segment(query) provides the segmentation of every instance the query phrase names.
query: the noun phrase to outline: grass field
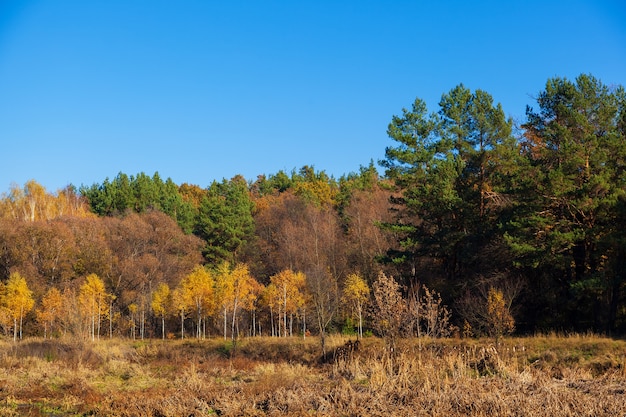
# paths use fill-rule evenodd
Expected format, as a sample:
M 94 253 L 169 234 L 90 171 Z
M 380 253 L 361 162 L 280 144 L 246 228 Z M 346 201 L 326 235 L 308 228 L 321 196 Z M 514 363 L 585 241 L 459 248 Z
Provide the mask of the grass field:
M 232 343 L 220 339 L 196 340 L 101 340 L 97 342 L 31 339 L 16 343 L 0 339 L 0 416 L 69 416 L 92 415 L 115 416 L 305 416 L 626 416 L 626 342 L 602 337 L 576 335 L 567 337 L 545 336 L 504 339 L 497 348 L 488 339 L 400 340 L 392 352 L 380 338 L 365 338 L 359 350 L 334 359 L 332 353 L 322 359 L 318 338 L 251 338 Z M 338 336 L 329 340 L 330 349 L 342 346 L 349 339 Z

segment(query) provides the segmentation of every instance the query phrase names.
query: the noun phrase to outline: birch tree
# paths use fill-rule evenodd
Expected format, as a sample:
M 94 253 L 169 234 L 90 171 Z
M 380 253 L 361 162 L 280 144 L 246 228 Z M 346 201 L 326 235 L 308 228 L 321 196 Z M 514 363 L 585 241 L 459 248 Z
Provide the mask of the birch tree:
M 103 316 L 109 315 L 109 299 L 114 296 L 106 292 L 105 283 L 95 274 L 91 274 L 86 277 L 85 283 L 80 288 L 79 301 L 82 311 L 85 311 L 89 320 L 89 332 L 92 340 L 100 337 L 101 324 Z
M 369 286 L 368 286 L 366 281 L 358 274 L 353 273 L 347 276 L 343 290 L 342 301 L 350 306 L 356 312 L 358 319 L 358 337 L 363 338 L 362 326 L 363 322 L 363 311 L 369 296 L 370 292 Z
M 56 287 L 51 287 L 42 299 L 41 307 L 36 310 L 36 317 L 38 322 L 44 325 L 44 340 L 47 336 L 52 337 L 53 328 L 62 313 L 63 303 L 63 298 L 61 293 Z
M 169 314 L 171 305 L 171 294 L 169 286 L 165 283 L 161 283 L 153 293 L 152 298 L 151 304 L 152 310 L 155 315 L 161 319 L 162 329 L 162 339 L 165 339 L 165 317 Z
M 25 315 L 34 307 L 34 300 L 32 292 L 28 287 L 26 279 L 17 272 L 10 273 L 9 279 L 5 285 L 4 298 L 3 303 L 13 321 L 14 341 L 18 339 L 18 328 L 19 330 L 19 339 L 22 339 L 23 320 Z

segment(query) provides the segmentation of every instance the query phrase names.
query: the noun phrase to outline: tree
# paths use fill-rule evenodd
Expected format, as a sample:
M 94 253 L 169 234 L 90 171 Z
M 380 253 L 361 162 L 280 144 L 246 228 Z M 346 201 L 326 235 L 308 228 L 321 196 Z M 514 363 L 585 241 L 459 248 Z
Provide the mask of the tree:
M 443 304 L 441 295 L 433 290 L 428 289 L 425 285 L 421 286 L 422 294 L 418 299 L 418 308 L 419 314 L 417 314 L 418 326 L 423 327 L 424 331 L 424 335 L 432 338 L 447 337 L 453 329 L 451 322 L 451 313 L 447 307 Z
M 337 185 L 324 171 L 316 172 L 312 166 L 305 166 L 300 169 L 299 174 L 293 174 L 292 177 L 294 193 L 308 203 L 318 206 L 326 206 L 334 204 L 335 199 L 338 191 Z
M 344 284 L 343 295 L 342 299 L 344 303 L 350 305 L 357 315 L 358 319 L 358 337 L 363 338 L 362 326 L 363 318 L 363 311 L 369 297 L 370 291 L 369 287 L 364 279 L 359 275 L 354 273 L 348 275 Z
M 326 339 L 329 326 L 335 317 L 339 306 L 340 293 L 337 280 L 329 271 L 319 267 L 312 267 L 306 274 L 307 290 L 310 296 L 313 305 L 320 337 L 321 346 L 323 355 L 326 355 Z
M 411 110 L 403 109 L 403 116 L 393 116 L 387 133 L 399 145 L 386 148 L 386 159 L 380 162 L 402 195 L 391 200 L 397 205 L 398 220 L 387 224 L 387 229 L 399 236 L 398 248 L 389 252 L 390 261 L 403 267 L 403 273 L 414 285 L 418 282 L 417 273 L 419 263 L 428 257 L 437 261 L 429 264 L 441 269 L 451 286 L 458 286 L 462 280 L 486 269 L 501 269 L 501 265 L 492 261 L 493 246 L 504 247 L 498 236 L 498 223 L 508 200 L 506 194 L 510 180 L 510 168 L 518 146 L 512 136 L 512 121 L 506 119 L 500 105 L 494 105 L 490 95 L 478 89 L 473 93 L 461 84 L 442 96 L 437 114 L 427 114 L 426 104 L 421 99 L 416 99 Z
M 130 315 L 130 331 L 132 340 L 135 340 L 136 336 L 136 326 L 137 318 L 136 320 L 137 313 L 139 309 L 138 305 L 134 303 L 132 303 L 128 305 L 128 311 Z
M 392 348 L 395 348 L 397 339 L 401 334 L 403 321 L 406 316 L 406 304 L 402 297 L 400 286 L 396 280 L 391 276 L 387 277 L 383 272 L 380 272 L 377 279 L 372 286 L 372 292 L 373 296 L 372 301 L 371 317 L 372 325 L 379 335 L 385 338 L 387 345 Z
M 305 302 L 306 278 L 302 272 L 297 272 L 287 269 L 270 277 L 270 284 L 276 288 L 277 306 L 282 314 L 283 330 L 283 336 L 292 335 L 292 329 L 293 315 L 297 313 L 299 309 L 303 307 Z M 288 327 L 287 320 L 290 316 L 290 324 Z
M 101 216 L 107 216 L 119 214 L 123 214 L 127 211 L 133 211 L 137 213 L 141 213 L 153 210 L 160 210 L 177 222 L 186 233 L 191 233 L 193 226 L 193 219 L 195 212 L 193 205 L 184 199 L 182 194 L 170 178 L 164 182 L 156 171 L 151 177 L 142 172 L 134 176 L 130 176 L 120 172 L 111 182 L 107 179 L 101 184 L 94 184 L 90 187 L 82 187 L 79 192 L 89 201 L 92 211 Z
M 240 263 L 235 266 L 232 272 L 233 290 L 232 307 L 231 338 L 235 338 L 235 331 L 237 328 L 237 335 L 239 332 L 237 323 L 237 314 L 240 309 L 246 306 L 250 306 L 256 296 L 254 291 L 256 281 L 250 274 L 248 266 Z
M 385 223 L 390 224 L 395 218 L 389 201 L 392 195 L 387 181 L 378 180 L 376 175 L 375 179 L 351 178 L 346 179 L 341 182 L 341 190 L 342 200 L 338 209 L 344 234 L 344 244 L 349 267 L 359 271 L 368 282 L 374 281 L 380 268 L 380 259 L 384 258 L 388 249 L 394 246 L 394 235 L 384 230 L 380 225 Z M 361 174 L 366 178 L 375 174 Z
M 180 284 L 181 290 L 178 295 L 180 298 L 177 303 L 179 312 L 181 312 L 181 322 L 185 309 L 191 309 L 195 310 L 197 327 L 196 336 L 199 340 L 203 335 L 203 322 L 205 318 L 209 316 L 215 306 L 214 289 L 214 279 L 207 269 L 198 265 L 193 270 L 193 271 L 184 277 Z
M 104 224 L 104 238 L 111 254 L 110 273 L 106 276 L 107 284 L 118 297 L 117 302 L 122 311 L 130 304 L 135 303 L 140 309 L 139 313 L 141 319 L 150 311 L 150 295 L 162 281 L 172 288 L 178 285 L 181 276 L 189 273 L 202 258 L 200 250 L 202 243 L 196 236 L 185 235 L 172 219 L 157 210 L 141 214 L 131 213 L 121 218 L 106 218 L 101 220 Z M 144 323 L 143 318 L 140 325 Z
M 232 275 L 230 269 L 230 264 L 227 262 L 222 262 L 217 269 L 216 274 L 215 272 L 214 294 L 216 305 L 220 308 L 223 318 L 223 336 L 225 341 L 227 338 L 227 330 L 228 324 L 227 324 L 229 309 L 234 298 L 234 284 Z
M 265 287 L 261 295 L 261 301 L 263 305 L 269 308 L 270 312 L 270 317 L 271 337 L 280 336 L 280 330 L 277 330 L 274 317 L 274 311 L 278 310 L 278 318 L 280 322 L 280 311 L 278 308 L 281 304 L 279 290 L 275 284 L 271 283 Z
M 230 181 L 225 180 L 221 183 L 214 182 L 209 188 L 207 196 L 202 199 L 200 205 L 194 233 L 205 241 L 204 255 L 208 262 L 217 264 L 222 261 L 236 262 L 246 244 L 252 239 L 254 228 L 254 223 L 252 215 L 253 206 L 245 179 L 238 175 Z
M 60 317 L 63 307 L 63 298 L 61 292 L 55 287 L 51 287 L 42 299 L 41 303 L 41 307 L 36 310 L 36 316 L 38 321 L 44 325 L 44 338 L 48 337 L 48 333 L 52 338 L 52 333 L 56 322 Z
M 261 329 L 260 325 L 261 321 L 257 319 L 257 312 L 259 307 L 261 303 L 261 298 L 263 293 L 266 287 L 260 283 L 256 279 L 252 279 L 249 283 L 250 283 L 250 289 L 247 297 L 243 299 L 242 308 L 248 311 L 252 316 L 251 330 L 250 335 L 255 337 L 257 334 L 257 323 L 258 325 L 258 334 L 261 335 Z
M 624 133 L 619 127 L 622 87 L 610 88 L 591 75 L 580 75 L 574 82 L 564 78 L 551 78 L 537 98 L 538 109 L 527 108 L 527 121 L 524 125 L 524 150 L 530 169 L 523 189 L 524 197 L 506 228 L 506 238 L 515 256 L 515 265 L 533 278 L 537 290 L 534 299 L 538 304 L 532 309 L 541 313 L 550 325 L 567 323 L 577 330 L 592 328 L 614 331 L 616 323 L 616 307 L 622 295 L 623 274 L 618 264 L 607 263 L 606 259 L 619 259 L 623 251 L 623 242 L 614 234 L 616 222 L 620 217 L 620 199 L 626 194 L 626 184 L 623 173 L 626 168 L 626 144 Z
M 165 339 L 165 317 L 169 314 L 171 303 L 171 298 L 170 289 L 167 283 L 160 283 L 156 290 L 153 292 L 151 304 L 152 310 L 155 315 L 156 316 L 161 318 L 162 330 L 162 339 Z
M 100 338 L 101 323 L 102 317 L 109 314 L 109 300 L 114 296 L 106 292 L 105 283 L 95 274 L 91 274 L 86 277 L 84 284 L 80 287 L 79 302 L 83 312 L 85 310 L 90 323 L 89 330 L 91 339 Z
M 172 308 L 177 314 L 180 318 L 181 322 L 181 339 L 184 339 L 184 323 L 188 313 L 190 309 L 188 300 L 186 300 L 181 287 L 176 287 L 172 292 Z
M 491 335 L 495 338 L 497 345 L 500 338 L 504 335 L 513 332 L 515 326 L 515 322 L 510 312 L 510 303 L 507 302 L 502 291 L 492 287 L 488 291 L 487 310 L 488 314 L 487 319 Z
M 27 221 L 31 222 L 45 220 L 52 220 L 60 217 L 67 216 L 85 217 L 88 213 L 88 209 L 84 203 L 77 194 L 75 187 L 70 185 L 58 191 L 55 195 L 46 191 L 46 189 L 34 180 L 30 180 L 21 188 L 15 184 L 12 185 L 8 194 L 3 194 L 0 200 L 0 218 L 22 221 Z
M 248 266 L 240 263 L 233 267 L 227 262 L 223 262 L 215 273 L 215 296 L 217 304 L 219 305 L 223 314 L 224 324 L 224 337 L 226 340 L 227 334 L 227 319 L 229 312 L 231 319 L 231 338 L 234 340 L 236 332 L 238 333 L 238 314 L 241 309 L 245 307 L 251 307 L 256 297 L 256 290 L 257 284 L 255 279 L 251 276 Z
M 5 286 L 3 304 L 13 321 L 14 337 L 14 342 L 18 338 L 18 321 L 19 323 L 19 339 L 22 339 L 23 318 L 34 307 L 35 301 L 32 292 L 28 287 L 26 280 L 17 272 L 12 272 Z

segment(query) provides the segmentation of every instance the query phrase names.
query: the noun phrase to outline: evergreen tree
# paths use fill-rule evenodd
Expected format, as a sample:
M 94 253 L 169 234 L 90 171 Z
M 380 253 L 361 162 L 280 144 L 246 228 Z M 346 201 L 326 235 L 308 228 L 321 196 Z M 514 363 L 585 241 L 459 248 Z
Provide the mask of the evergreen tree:
M 466 285 L 468 278 L 491 269 L 499 269 L 499 265 L 493 263 L 493 253 L 503 250 L 498 235 L 498 223 L 506 205 L 511 162 L 509 158 L 514 157 L 517 145 L 512 135 L 512 122 L 506 119 L 500 104 L 494 106 L 492 97 L 481 89 L 473 93 L 461 84 L 442 97 L 438 114 L 427 114 L 426 104 L 418 98 L 414 103 L 411 111 L 404 109 L 401 117 L 394 115 L 387 134 L 400 145 L 386 148 L 386 159 L 380 163 L 387 169 L 386 173 L 394 182 L 402 196 L 393 200 L 398 208 L 398 221 L 385 227 L 400 236 L 398 248 L 390 253 L 390 260 L 403 267 L 404 275 L 417 282 L 417 267 L 429 258 L 435 261 L 430 264 L 440 265 L 451 285 Z
M 615 231 L 621 201 L 625 192 L 626 144 L 623 133 L 617 128 L 620 115 L 618 94 L 592 76 L 582 74 L 573 82 L 563 78 L 551 78 L 537 98 L 538 111 L 528 107 L 527 114 L 525 150 L 532 169 L 532 180 L 527 183 L 527 200 L 520 206 L 509 224 L 508 241 L 516 255 L 516 262 L 534 278 L 533 286 L 544 305 L 541 315 L 547 319 L 556 318 L 557 322 L 547 321 L 548 326 L 567 323 L 579 330 L 591 328 L 601 329 L 612 328 L 615 324 L 615 304 L 620 296 L 620 278 L 616 280 L 616 274 L 621 275 L 606 259 L 618 259 L 623 248 Z M 612 308 L 607 308 L 606 300 L 611 300 Z
M 254 221 L 252 215 L 254 205 L 250 197 L 246 181 L 243 177 L 238 176 L 229 181 L 224 180 L 220 183 L 215 182 L 208 188 L 208 196 L 202 199 L 200 205 L 194 233 L 206 242 L 204 254 L 207 261 L 215 264 L 223 261 L 236 262 L 244 246 L 251 241 L 254 230 Z

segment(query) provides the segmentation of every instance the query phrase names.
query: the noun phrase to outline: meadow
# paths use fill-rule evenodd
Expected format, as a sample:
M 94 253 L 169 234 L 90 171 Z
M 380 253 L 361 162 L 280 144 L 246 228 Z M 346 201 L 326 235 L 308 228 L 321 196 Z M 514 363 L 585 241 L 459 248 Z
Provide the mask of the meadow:
M 256 337 L 233 341 L 214 338 L 203 340 L 148 340 L 104 339 L 97 341 L 31 338 L 18 342 L 0 339 L 0 415 L 5 416 L 280 416 L 626 416 L 626 341 L 592 335 L 542 336 L 502 339 L 496 347 L 492 339 L 399 339 L 392 350 L 381 338 L 365 337 L 357 351 L 341 349 L 349 339 L 340 335 L 328 339 L 328 355 L 322 357 L 319 339 Z

